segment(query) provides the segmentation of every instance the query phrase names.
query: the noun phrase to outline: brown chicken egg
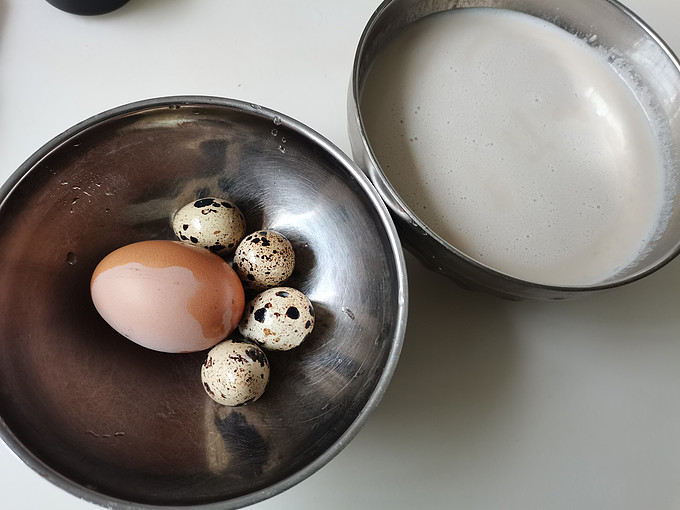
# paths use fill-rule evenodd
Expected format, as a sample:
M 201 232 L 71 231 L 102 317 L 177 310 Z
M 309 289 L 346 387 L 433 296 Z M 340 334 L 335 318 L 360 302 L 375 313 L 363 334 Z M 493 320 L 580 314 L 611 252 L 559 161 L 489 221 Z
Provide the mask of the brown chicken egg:
M 209 349 L 224 339 L 236 328 L 243 313 L 245 302 L 243 287 L 234 270 L 219 256 L 207 250 L 175 241 L 151 240 L 126 245 L 107 255 L 97 266 L 92 276 L 90 289 L 93 302 L 100 315 L 118 332 L 139 345 L 162 352 L 192 352 Z

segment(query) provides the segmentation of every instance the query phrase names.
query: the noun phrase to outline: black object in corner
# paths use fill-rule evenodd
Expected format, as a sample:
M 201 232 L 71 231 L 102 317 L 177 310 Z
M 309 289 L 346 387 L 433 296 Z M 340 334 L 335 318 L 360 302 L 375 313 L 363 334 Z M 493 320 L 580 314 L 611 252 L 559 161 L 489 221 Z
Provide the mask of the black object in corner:
M 97 15 L 107 13 L 117 9 L 129 1 L 127 0 L 45 0 L 50 4 L 59 9 L 66 12 L 79 15 Z

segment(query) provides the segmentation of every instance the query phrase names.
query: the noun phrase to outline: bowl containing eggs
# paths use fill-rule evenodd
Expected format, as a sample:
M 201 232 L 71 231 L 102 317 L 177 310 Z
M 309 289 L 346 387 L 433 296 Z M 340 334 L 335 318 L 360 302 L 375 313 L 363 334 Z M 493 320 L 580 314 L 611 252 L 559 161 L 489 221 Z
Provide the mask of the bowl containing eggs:
M 5 311 L 0 318 L 0 435 L 24 462 L 50 481 L 84 499 L 111 508 L 237 508 L 265 499 L 294 485 L 324 465 L 354 437 L 380 399 L 394 370 L 405 331 L 407 302 L 406 272 L 399 238 L 386 207 L 365 175 L 332 144 L 296 120 L 255 104 L 213 97 L 171 97 L 142 101 L 104 112 L 62 133 L 31 156 L 0 190 L 0 308 Z
M 473 0 L 463 2 L 404 0 L 386 0 L 374 13 L 362 34 L 356 53 L 349 96 L 349 131 L 354 159 L 366 171 L 391 211 L 404 244 L 427 266 L 469 288 L 485 290 L 510 299 L 565 299 L 610 289 L 639 280 L 671 261 L 680 252 L 680 105 L 676 99 L 680 84 L 680 63 L 663 41 L 633 13 L 619 3 L 607 0 L 541 1 Z

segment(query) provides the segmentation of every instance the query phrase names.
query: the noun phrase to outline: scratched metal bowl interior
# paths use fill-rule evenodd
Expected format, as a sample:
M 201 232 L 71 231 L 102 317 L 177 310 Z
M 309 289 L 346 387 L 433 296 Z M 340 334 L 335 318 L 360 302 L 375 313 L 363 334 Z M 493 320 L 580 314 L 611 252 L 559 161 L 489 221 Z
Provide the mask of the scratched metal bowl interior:
M 7 444 L 31 467 L 56 484 L 82 498 L 111 508 L 185 507 L 236 508 L 267 498 L 304 479 L 331 459 L 357 433 L 384 392 L 400 351 L 406 320 L 406 276 L 401 247 L 387 209 L 361 171 L 328 141 L 294 120 L 261 107 L 227 99 L 182 97 L 149 100 L 118 108 L 90 119 L 54 139 L 32 156 L 2 188 L 0 198 L 0 396 L 0 433 Z M 230 408 L 214 403 L 201 388 L 200 367 L 207 353 L 167 354 L 147 350 L 121 337 L 100 318 L 89 299 L 89 280 L 98 261 L 118 246 L 147 239 L 173 239 L 170 221 L 175 211 L 185 203 L 208 194 L 229 197 L 243 209 L 250 230 L 270 227 L 285 234 L 296 249 L 297 267 L 288 283 L 306 293 L 315 305 L 317 324 L 307 342 L 293 351 L 270 354 L 271 380 L 263 397 L 252 405 Z

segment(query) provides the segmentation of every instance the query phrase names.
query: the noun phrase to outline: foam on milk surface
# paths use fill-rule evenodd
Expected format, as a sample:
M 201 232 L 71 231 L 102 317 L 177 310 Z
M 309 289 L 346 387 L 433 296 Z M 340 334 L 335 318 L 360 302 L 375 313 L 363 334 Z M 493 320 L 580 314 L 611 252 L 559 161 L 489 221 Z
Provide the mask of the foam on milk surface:
M 376 59 L 367 78 L 361 105 L 369 142 L 389 180 L 406 204 L 437 234 L 472 258 L 516 277 L 540 283 L 586 285 L 600 282 L 628 265 L 649 242 L 660 211 L 663 192 L 663 159 L 644 110 L 601 52 L 551 24 L 525 14 L 497 9 L 472 8 L 448 11 L 422 19 L 390 42 Z

